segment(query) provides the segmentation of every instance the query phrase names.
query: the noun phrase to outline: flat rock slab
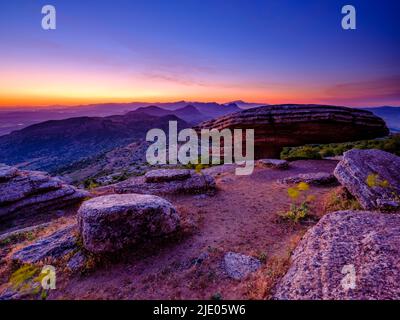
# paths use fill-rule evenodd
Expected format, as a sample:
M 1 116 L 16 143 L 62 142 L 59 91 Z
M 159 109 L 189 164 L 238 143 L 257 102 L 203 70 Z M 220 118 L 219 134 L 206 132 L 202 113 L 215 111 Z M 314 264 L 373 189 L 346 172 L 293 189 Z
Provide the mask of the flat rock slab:
M 288 169 L 289 167 L 289 162 L 285 160 L 273 159 L 261 159 L 256 162 L 256 164 L 259 168 L 260 167 L 276 169 Z
M 32 264 L 44 261 L 48 259 L 55 259 L 60 258 L 72 252 L 77 249 L 77 240 L 75 236 L 76 225 L 72 225 L 64 228 L 54 233 L 47 237 L 40 239 L 34 243 L 23 248 L 13 254 L 12 260 L 20 264 Z
M 329 300 L 346 299 L 371 299 L 375 300 L 400 299 L 400 214 L 389 214 L 361 211 L 341 211 L 325 215 L 317 224 L 307 232 L 293 253 L 291 266 L 286 274 L 278 284 L 274 295 L 275 299 L 325 299 Z
M 237 280 L 241 280 L 247 277 L 251 273 L 257 271 L 261 267 L 261 263 L 259 260 L 249 256 L 232 252 L 227 252 L 224 257 L 224 268 L 229 277 Z
M 17 168 L 8 166 L 4 164 L 0 164 L 0 181 L 5 181 L 9 180 L 14 177 L 18 174 L 18 170 Z
M 193 171 L 189 171 L 190 175 L 187 179 L 157 182 L 148 182 L 146 177 L 134 177 L 120 183 L 116 184 L 112 187 L 114 192 L 120 194 L 130 193 L 155 195 L 174 194 L 197 194 L 213 192 L 215 191 L 216 187 L 215 179 L 211 175 L 205 174 L 199 174 Z
M 297 183 L 304 182 L 308 184 L 317 186 L 330 185 L 335 185 L 338 183 L 336 177 L 332 174 L 324 172 L 320 172 L 316 173 L 300 174 L 277 181 L 284 184 L 295 184 Z
M 159 170 L 154 170 L 150 171 L 145 174 L 145 181 L 150 183 L 153 182 L 158 183 L 156 182 L 176 181 L 183 180 L 187 179 L 191 177 L 191 171 L 187 169 L 161 169 Z
M 337 166 L 334 173 L 339 182 L 356 198 L 364 209 L 371 210 L 395 210 L 400 209 L 400 157 L 390 153 L 378 150 L 358 150 L 354 149 L 344 153 L 343 160 Z
M 80 233 L 82 237 L 84 247 L 89 251 L 95 253 L 99 253 L 113 252 L 153 237 L 160 237 L 173 232 L 180 226 L 180 218 L 176 210 L 170 202 L 157 196 L 136 194 L 115 194 L 94 198 L 83 203 L 78 212 L 78 221 Z
M 74 205 L 90 195 L 87 191 L 76 188 L 63 182 L 62 180 L 52 177 L 45 173 L 36 171 L 25 171 L 19 170 L 14 167 L 4 165 L 0 165 L 0 217 L 15 215 L 33 215 L 36 213 L 42 213 L 43 209 L 50 210 L 54 210 Z

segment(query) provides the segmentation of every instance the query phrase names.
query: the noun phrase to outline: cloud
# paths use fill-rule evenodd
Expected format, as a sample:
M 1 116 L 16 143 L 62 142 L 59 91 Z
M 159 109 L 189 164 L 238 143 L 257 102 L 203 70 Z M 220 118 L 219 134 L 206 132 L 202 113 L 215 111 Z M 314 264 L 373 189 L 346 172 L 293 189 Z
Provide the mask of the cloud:
M 400 101 L 400 75 L 396 75 L 390 77 L 380 78 L 364 81 L 345 83 L 335 85 L 327 88 L 324 92 L 324 98 L 329 100 L 331 99 L 339 102 L 343 101 L 344 102 L 353 101 L 357 102 L 392 101 Z

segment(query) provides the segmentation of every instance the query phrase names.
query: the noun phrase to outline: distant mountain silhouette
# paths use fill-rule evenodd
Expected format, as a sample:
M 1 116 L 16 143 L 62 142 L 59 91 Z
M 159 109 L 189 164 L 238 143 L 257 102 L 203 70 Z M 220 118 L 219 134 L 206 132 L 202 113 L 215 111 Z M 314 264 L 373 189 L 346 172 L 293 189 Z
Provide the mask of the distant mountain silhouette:
M 400 107 L 382 106 L 383 107 L 366 108 L 363 110 L 368 110 L 372 112 L 376 115 L 384 119 L 387 124 L 389 128 L 392 132 L 400 132 Z
M 239 108 L 244 109 L 249 109 L 261 106 L 267 105 L 269 104 L 261 103 L 249 103 L 242 100 L 238 100 L 234 101 L 231 102 L 225 104 L 227 105 L 232 104 L 233 104 L 237 105 Z
M 174 115 L 183 120 L 193 125 L 199 124 L 201 122 L 213 118 L 201 113 L 198 109 L 191 105 L 175 110 L 168 110 L 155 106 L 142 107 L 129 113 L 144 113 L 149 115 L 158 116 Z
M 148 130 L 153 128 L 168 129 L 168 121 L 176 120 L 180 128 L 190 127 L 189 124 L 174 115 L 154 116 L 139 112 L 125 114 L 106 117 L 82 117 L 48 121 L 33 125 L 19 131 L 15 131 L 10 134 L 0 137 L 0 163 L 13 164 L 19 164 L 24 163 L 26 168 L 43 170 L 53 172 L 64 166 L 83 159 L 97 156 L 118 147 L 137 141 L 144 140 Z
M 188 118 L 193 112 L 191 123 L 198 122 L 242 110 L 237 106 L 232 104 L 228 105 L 224 105 L 212 102 L 211 103 L 179 101 L 178 102 L 164 103 L 130 102 L 132 103 L 110 103 L 72 106 L 61 106 L 37 107 L 33 106 L 0 108 L 0 136 L 7 134 L 13 131 L 22 129 L 36 123 L 51 120 L 60 120 L 75 117 L 81 117 L 85 116 L 92 117 L 104 117 L 114 115 L 120 115 L 145 107 L 154 106 L 162 108 L 166 110 L 174 110 L 182 109 L 190 105 L 196 108 L 204 117 L 204 119 L 192 109 L 192 111 L 182 111 L 184 118 Z

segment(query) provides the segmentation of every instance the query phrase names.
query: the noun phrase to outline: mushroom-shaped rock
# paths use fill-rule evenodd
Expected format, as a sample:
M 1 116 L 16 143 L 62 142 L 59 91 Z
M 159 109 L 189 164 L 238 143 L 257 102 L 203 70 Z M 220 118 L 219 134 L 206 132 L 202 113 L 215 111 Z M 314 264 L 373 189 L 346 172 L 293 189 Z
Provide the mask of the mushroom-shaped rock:
M 79 230 L 83 240 L 84 247 L 89 251 L 95 253 L 103 253 L 116 251 L 150 238 L 164 236 L 176 230 L 180 224 L 180 218 L 176 210 L 171 203 L 164 199 L 157 196 L 134 194 L 114 194 L 94 198 L 83 203 L 78 212 L 78 218 Z
M 379 137 L 387 135 L 389 131 L 384 121 L 369 111 L 343 107 L 316 105 L 269 105 L 255 108 L 234 113 L 212 120 L 201 123 L 196 129 L 199 133 L 203 129 L 255 129 L 255 159 L 270 158 L 279 158 L 282 148 L 286 146 L 297 146 L 314 143 L 325 143 L 354 141 Z
M 340 211 L 325 215 L 316 225 L 307 232 L 293 253 L 291 266 L 286 274 L 275 287 L 274 299 L 292 300 L 339 300 L 346 299 L 377 300 L 400 299 L 400 215 L 360 211 Z
M 400 209 L 400 157 L 390 153 L 379 150 L 360 150 L 354 149 L 344 153 L 343 160 L 337 166 L 334 173 L 339 182 L 357 199 L 362 207 L 367 210 L 395 210 Z

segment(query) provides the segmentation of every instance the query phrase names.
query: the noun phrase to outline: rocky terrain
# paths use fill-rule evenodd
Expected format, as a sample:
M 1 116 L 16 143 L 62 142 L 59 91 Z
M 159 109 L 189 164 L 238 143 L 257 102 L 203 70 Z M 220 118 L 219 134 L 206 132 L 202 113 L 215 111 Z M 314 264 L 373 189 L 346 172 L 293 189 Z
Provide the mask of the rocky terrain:
M 203 123 L 198 126 L 197 130 L 214 128 L 221 130 L 227 128 L 232 129 L 239 128 L 243 129 L 250 128 L 255 128 L 255 159 L 270 158 L 279 158 L 282 148 L 286 146 L 296 146 L 315 143 L 345 142 L 386 136 L 389 132 L 384 121 L 371 112 L 358 109 L 331 106 L 303 105 L 270 105 L 246 110 L 231 114 L 212 120 Z
M 97 117 L 85 117 L 54 121 L 43 122 L 12 133 L 8 135 L 0 137 L 0 161 L 13 165 L 17 164 L 21 167 L 37 170 L 43 170 L 51 172 L 62 171 L 63 167 L 69 166 L 73 163 L 88 158 L 96 158 L 113 149 L 136 142 L 145 140 L 146 132 L 153 128 L 159 128 L 167 131 L 169 121 L 178 121 L 179 128 L 184 128 L 190 125 L 173 115 L 158 117 L 138 112 L 122 116 L 118 115 L 101 118 Z
M 80 202 L 85 198 L 89 196 L 89 192 L 78 189 L 65 183 L 59 179 L 51 177 L 47 174 L 42 172 L 23 171 L 16 168 L 0 164 L 0 221 L 6 221 L 15 218 L 15 216 L 33 216 L 43 211 L 49 211 L 69 207 Z

